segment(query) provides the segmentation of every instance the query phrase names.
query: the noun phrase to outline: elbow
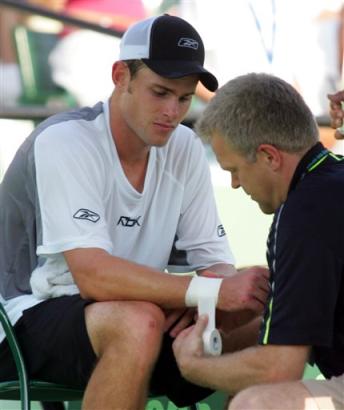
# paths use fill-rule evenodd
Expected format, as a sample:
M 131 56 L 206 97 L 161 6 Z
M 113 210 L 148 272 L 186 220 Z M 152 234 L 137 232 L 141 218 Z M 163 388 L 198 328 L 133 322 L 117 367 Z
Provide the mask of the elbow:
M 289 365 L 285 365 L 282 363 L 281 363 L 270 366 L 270 368 L 266 370 L 264 378 L 264 383 L 276 383 L 289 382 L 296 381 L 302 379 L 303 373 L 303 367 L 302 369 L 297 366 Z
M 90 275 L 86 275 L 78 273 L 74 275 L 75 281 L 77 284 L 81 298 L 85 300 L 101 301 L 105 301 L 104 295 L 100 292 L 96 283 L 97 282 L 92 280 Z
M 105 294 L 105 292 L 101 290 L 89 283 L 83 283 L 79 288 L 80 295 L 82 299 L 87 300 L 91 300 L 100 302 L 105 301 L 110 299 L 110 297 L 109 296 Z
M 81 298 L 85 300 L 94 300 L 94 295 L 91 294 L 91 293 L 84 289 L 81 289 L 79 288 Z
M 276 383 L 296 381 L 302 379 L 306 362 L 309 355 L 309 346 L 285 345 L 271 345 L 262 347 L 266 353 L 264 363 L 264 375 L 262 375 L 263 381 L 265 383 Z

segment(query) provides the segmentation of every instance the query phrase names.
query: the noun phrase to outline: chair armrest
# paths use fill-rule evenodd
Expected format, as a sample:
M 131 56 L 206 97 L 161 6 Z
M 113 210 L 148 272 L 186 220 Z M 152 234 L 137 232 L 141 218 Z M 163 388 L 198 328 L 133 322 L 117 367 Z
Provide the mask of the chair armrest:
M 24 360 L 20 347 L 16 339 L 15 333 L 6 311 L 1 302 L 0 303 L 0 321 L 3 328 L 4 329 L 9 346 L 14 359 L 18 375 L 20 387 L 20 394 L 22 403 L 29 403 L 29 395 L 28 378 Z

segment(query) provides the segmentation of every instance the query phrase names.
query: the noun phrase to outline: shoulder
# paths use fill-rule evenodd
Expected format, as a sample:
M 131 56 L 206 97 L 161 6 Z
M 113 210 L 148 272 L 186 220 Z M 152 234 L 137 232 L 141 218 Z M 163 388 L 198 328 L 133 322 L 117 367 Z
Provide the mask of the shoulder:
M 344 167 L 340 166 L 336 171 L 325 172 L 307 176 L 288 196 L 281 213 L 280 226 L 283 233 L 297 237 L 309 237 L 310 240 L 317 238 L 323 241 L 332 238 L 342 242 L 344 233 L 344 220 L 343 216 L 344 202 Z
M 89 139 L 104 130 L 101 129 L 101 124 L 105 124 L 103 120 L 104 115 L 102 103 L 98 103 L 93 107 L 86 107 L 57 114 L 42 122 L 34 131 L 31 137 L 34 141 L 35 145 L 35 149 L 45 147 L 45 148 L 50 147 L 50 150 L 56 149 L 65 145 L 71 148 L 74 144 L 79 145 L 84 144 L 85 139 Z

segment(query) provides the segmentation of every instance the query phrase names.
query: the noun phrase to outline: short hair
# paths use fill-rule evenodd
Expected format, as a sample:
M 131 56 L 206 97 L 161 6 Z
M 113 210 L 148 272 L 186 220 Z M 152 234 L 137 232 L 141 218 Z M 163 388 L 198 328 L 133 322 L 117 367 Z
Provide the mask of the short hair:
M 196 124 L 196 130 L 206 142 L 210 142 L 214 131 L 222 136 L 232 147 L 251 161 L 256 160 L 256 152 L 260 144 L 270 144 L 281 150 L 291 153 L 301 152 L 315 144 L 319 139 L 319 132 L 314 116 L 299 93 L 289 84 L 283 80 L 274 76 L 262 73 L 251 73 L 234 78 L 219 89 L 214 97 L 208 104 Z
M 124 62 L 128 67 L 130 74 L 132 80 L 136 75 L 139 70 L 145 67 L 147 67 L 142 60 L 138 59 L 134 59 L 132 60 L 124 60 Z

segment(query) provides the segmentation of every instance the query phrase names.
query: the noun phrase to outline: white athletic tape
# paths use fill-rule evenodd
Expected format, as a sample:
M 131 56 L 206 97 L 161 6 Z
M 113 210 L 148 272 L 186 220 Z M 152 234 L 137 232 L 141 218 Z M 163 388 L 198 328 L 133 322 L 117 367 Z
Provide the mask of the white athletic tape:
M 223 279 L 219 278 L 208 278 L 195 275 L 192 279 L 186 292 L 185 297 L 185 302 L 186 306 L 191 307 L 198 306 L 199 299 L 203 298 L 209 298 L 213 299 L 216 307 L 219 292 L 221 284 Z
M 342 125 L 342 126 L 337 128 L 337 131 L 343 135 L 344 135 L 344 121 Z M 341 102 L 341 106 L 343 111 L 344 111 L 344 102 Z
M 209 355 L 215 356 L 219 356 L 222 351 L 222 343 L 221 336 L 215 325 L 216 303 L 214 298 L 201 297 L 198 301 L 198 314 L 200 315 L 204 314 L 208 315 L 208 322 L 205 330 L 202 336 L 204 349 L 205 353 Z

